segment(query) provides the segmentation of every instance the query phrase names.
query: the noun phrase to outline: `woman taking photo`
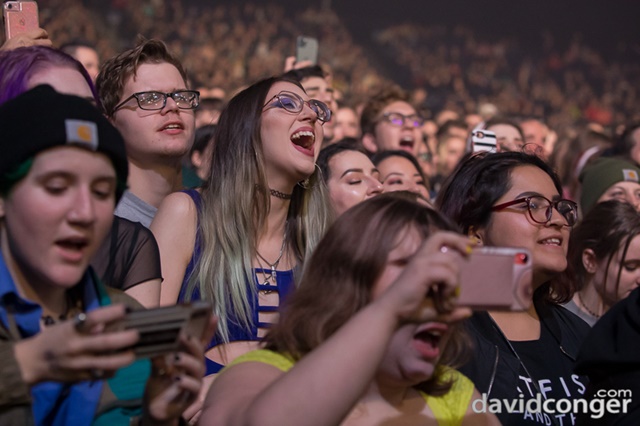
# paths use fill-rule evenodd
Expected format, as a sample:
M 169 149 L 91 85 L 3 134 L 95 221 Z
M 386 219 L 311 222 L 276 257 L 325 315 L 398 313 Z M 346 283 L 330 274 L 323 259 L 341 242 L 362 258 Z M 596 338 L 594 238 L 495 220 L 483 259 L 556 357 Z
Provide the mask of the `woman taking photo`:
M 474 357 L 461 369 L 488 398 L 498 398 L 502 400 L 533 399 L 540 393 L 542 400 L 579 397 L 584 391 L 586 379 L 573 374 L 573 368 L 578 349 L 589 328 L 584 322 L 558 304 L 571 300 L 571 288 L 552 281 L 567 268 L 567 251 L 570 230 L 577 220 L 577 208 L 575 203 L 561 198 L 561 185 L 553 170 L 538 157 L 518 152 L 504 152 L 493 154 L 475 154 L 464 159 L 446 182 L 437 199 L 437 205 L 443 214 L 456 222 L 462 232 L 486 246 L 522 247 L 528 249 L 532 256 L 534 294 L 531 309 L 523 312 L 476 312 L 466 324 L 474 343 Z M 568 424 L 569 416 L 564 414 L 507 413 L 506 408 L 499 416 L 503 424 Z
M 469 404 L 480 396 L 467 378 L 447 366 L 459 362 L 466 348 L 466 340 L 455 323 L 469 314 L 469 309 L 453 308 L 453 290 L 458 284 L 458 261 L 471 250 L 469 238 L 450 232 L 450 224 L 434 210 L 395 194 L 383 194 L 358 204 L 344 213 L 329 230 L 306 265 L 300 286 L 265 339 L 265 349 L 252 352 L 237 359 L 220 374 L 210 389 L 202 416 L 203 425 L 280 425 L 284 424 L 327 425 L 401 424 L 406 425 L 470 425 L 499 424 L 491 414 L 474 414 Z
M 106 332 L 105 328 L 125 317 L 125 308 L 141 308 L 133 299 L 115 289 L 105 287 L 89 266 L 89 262 L 110 228 L 116 201 L 123 193 L 128 172 L 123 138 L 94 106 L 79 97 L 58 94 L 49 86 L 40 86 L 0 105 L 1 148 L 0 173 L 0 351 L 3 361 L 0 396 L 0 424 L 86 425 L 93 424 L 178 424 L 181 413 L 197 398 L 204 372 L 202 343 L 193 338 L 183 339 L 183 352 L 155 358 L 150 376 L 148 360 L 134 362 L 134 353 L 130 349 L 139 339 L 137 331 Z
M 612 200 L 595 204 L 588 213 L 572 231 L 568 253 L 569 266 L 561 278 L 565 286 L 573 285 L 576 292 L 571 301 L 565 304 L 566 308 L 581 318 L 591 326 L 618 301 L 627 297 L 631 291 L 640 285 L 640 216 L 632 204 L 622 201 Z
M 270 78 L 254 84 L 233 98 L 221 115 L 212 152 L 210 176 L 200 191 L 194 190 L 172 194 L 164 200 L 151 226 L 159 244 L 164 281 L 161 293 L 161 304 L 174 304 L 178 301 L 200 299 L 212 302 L 219 321 L 217 333 L 208 352 L 208 373 L 215 373 L 229 361 L 255 347 L 269 324 L 275 322 L 279 305 L 294 286 L 294 268 L 300 266 L 324 233 L 330 216 L 325 187 L 319 178 L 315 163 L 323 137 L 323 123 L 330 119 L 331 111 L 324 103 L 309 98 L 299 84 L 282 78 Z

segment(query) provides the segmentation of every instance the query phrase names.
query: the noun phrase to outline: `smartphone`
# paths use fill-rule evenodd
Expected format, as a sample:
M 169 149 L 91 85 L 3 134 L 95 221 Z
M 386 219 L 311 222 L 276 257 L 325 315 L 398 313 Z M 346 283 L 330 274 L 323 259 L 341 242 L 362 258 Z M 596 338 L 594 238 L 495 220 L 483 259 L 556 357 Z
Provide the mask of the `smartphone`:
M 6 39 L 9 39 L 20 33 L 27 32 L 39 28 L 38 11 L 38 7 L 36 1 L 6 1 L 3 5 L 3 14 Z
M 495 153 L 497 149 L 497 142 L 496 135 L 494 132 L 486 130 L 474 130 L 471 134 L 472 152 L 488 152 Z
M 139 331 L 140 339 L 132 348 L 137 358 L 147 358 L 180 351 L 180 335 L 188 335 L 199 339 L 202 338 L 212 315 L 212 307 L 210 303 L 200 301 L 192 303 L 149 309 L 143 309 L 129 312 L 124 319 L 108 326 L 105 330 L 109 332 L 135 329 Z
M 530 251 L 522 248 L 500 247 L 476 247 L 468 257 L 461 261 L 460 294 L 457 300 L 458 306 L 465 306 L 477 310 L 523 311 L 528 309 L 532 302 L 533 291 L 532 286 L 532 263 Z
M 312 37 L 302 36 L 298 36 L 296 42 L 296 62 L 299 63 L 305 61 L 310 61 L 313 65 L 317 64 L 318 52 L 318 40 Z

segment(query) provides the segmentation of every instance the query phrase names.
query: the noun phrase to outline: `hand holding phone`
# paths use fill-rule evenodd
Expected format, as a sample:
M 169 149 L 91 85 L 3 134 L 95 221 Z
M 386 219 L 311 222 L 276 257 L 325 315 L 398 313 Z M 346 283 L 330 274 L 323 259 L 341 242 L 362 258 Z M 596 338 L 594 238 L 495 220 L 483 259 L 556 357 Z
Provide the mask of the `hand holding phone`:
M 135 329 L 139 332 L 140 339 L 132 348 L 137 358 L 152 358 L 157 356 L 180 351 L 180 335 L 187 335 L 201 340 L 207 330 L 212 314 L 212 305 L 206 302 L 198 301 L 190 304 L 180 304 L 172 306 L 132 311 L 126 315 L 124 319 L 108 326 L 106 331 L 115 331 Z
M 532 264 L 530 252 L 523 248 L 499 247 L 475 247 L 470 256 L 461 260 L 460 285 L 460 294 L 457 300 L 457 305 L 469 307 L 475 310 L 488 310 L 519 311 L 526 310 L 531 306 L 533 293 L 532 284 Z
M 36 1 L 8 1 L 3 4 L 3 14 L 5 30 L 5 34 L 7 41 L 19 34 L 31 32 L 39 29 L 38 14 L 38 7 Z

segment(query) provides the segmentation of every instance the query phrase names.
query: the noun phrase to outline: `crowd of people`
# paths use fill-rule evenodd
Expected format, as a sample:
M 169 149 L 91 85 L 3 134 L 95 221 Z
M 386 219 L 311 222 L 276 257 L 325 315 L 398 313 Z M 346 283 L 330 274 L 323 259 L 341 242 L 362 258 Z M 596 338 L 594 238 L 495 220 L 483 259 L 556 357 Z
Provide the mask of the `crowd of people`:
M 410 70 L 424 97 L 386 81 L 371 70 L 333 11 L 307 11 L 298 16 L 320 38 L 328 64 L 296 63 L 286 57 L 298 29 L 280 7 L 207 5 L 152 1 L 140 5 L 118 0 L 111 5 L 67 3 L 78 17 L 89 21 L 98 10 L 122 31 L 99 25 L 68 26 L 59 22 L 52 3 L 42 2 L 44 28 L 16 35 L 0 46 L 0 350 L 3 356 L 0 423 L 49 425 L 82 424 L 201 425 L 290 424 L 549 425 L 636 424 L 640 419 L 639 357 L 636 347 L 640 325 L 640 125 L 633 122 L 633 91 L 611 86 L 636 77 L 611 70 L 592 90 L 575 82 L 587 82 L 579 64 L 603 65 L 599 58 L 575 40 L 552 73 L 547 59 L 515 57 L 511 45 L 481 46 L 467 30 L 455 28 L 451 51 L 442 44 L 448 37 L 444 29 L 391 28 L 377 38 Z M 517 298 L 519 303 L 459 306 L 462 268 L 480 247 L 523 250 L 515 264 L 530 266 L 528 280 L 514 290 L 510 281 L 480 284 Z M 133 348 L 155 338 L 115 327 L 132 312 L 198 302 L 207 303 L 213 317 L 196 336 L 181 332 L 171 352 L 139 357 Z M 139 38 L 132 47 L 119 47 L 138 32 L 161 38 Z M 611 109 L 611 119 L 588 111 L 595 104 Z M 512 84 L 499 77 L 513 70 L 519 76 Z M 624 400 L 614 400 L 611 391 L 630 390 Z M 606 130 L 615 119 L 625 123 L 613 133 Z M 490 400 L 513 408 L 500 410 Z

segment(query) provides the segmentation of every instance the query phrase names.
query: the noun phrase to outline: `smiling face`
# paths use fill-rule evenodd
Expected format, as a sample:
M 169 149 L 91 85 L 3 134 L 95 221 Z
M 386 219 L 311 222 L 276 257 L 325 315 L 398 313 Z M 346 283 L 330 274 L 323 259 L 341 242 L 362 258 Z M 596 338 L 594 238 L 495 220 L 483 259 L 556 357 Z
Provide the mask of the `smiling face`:
M 307 178 L 315 171 L 315 164 L 323 138 L 323 127 L 315 112 L 305 102 L 301 112 L 295 113 L 285 110 L 275 96 L 281 92 L 290 92 L 301 97 L 304 101 L 309 101 L 310 97 L 297 85 L 282 81 L 274 84 L 270 89 L 264 101 L 267 105 L 263 109 L 260 132 L 267 176 L 270 188 L 280 190 L 288 193 L 297 182 Z
M 386 158 L 378 163 L 378 169 L 380 172 L 381 181 L 385 192 L 401 191 L 405 190 L 419 194 L 429 201 L 430 195 L 425 183 L 420 173 L 411 162 L 406 158 L 395 155 Z
M 433 376 L 437 362 L 448 338 L 448 324 L 433 322 L 419 324 L 406 324 L 397 329 L 390 340 L 388 347 L 380 368 L 380 374 L 384 375 L 386 380 L 413 386 L 429 379 Z M 383 271 L 372 291 L 372 300 L 381 296 L 393 283 L 403 271 L 410 259 L 416 252 L 423 242 L 423 238 L 415 228 L 410 228 L 398 235 L 397 244 L 389 254 Z
M 379 180 L 380 173 L 367 156 L 360 152 L 347 150 L 334 155 L 329 161 L 330 177 L 327 182 L 332 204 L 337 215 L 341 214 L 349 208 L 357 204 L 382 192 L 382 186 Z
M 640 285 L 640 234 L 633 238 L 629 244 L 626 255 L 623 260 L 623 251 L 624 247 L 621 247 L 613 256 L 607 269 L 608 256 L 597 263 L 597 268 L 593 280 L 596 289 L 601 296 L 605 305 L 610 307 L 617 302 L 627 297 L 629 293 Z M 618 282 L 618 274 L 621 275 Z
M 380 114 L 379 120 L 375 127 L 375 144 L 379 151 L 392 150 L 405 150 L 413 155 L 417 155 L 418 143 L 421 139 L 421 128 L 412 126 L 412 120 L 405 119 L 403 126 L 397 126 L 382 117 L 387 113 L 398 113 L 407 116 L 413 116 L 417 115 L 416 109 L 406 102 L 402 101 L 395 101 L 384 107 Z
M 44 285 L 68 288 L 76 285 L 86 270 L 90 260 L 110 228 L 115 205 L 116 175 L 111 162 L 105 155 L 73 147 L 57 147 L 42 152 L 36 155 L 28 174 L 14 186 L 6 197 L 2 198 L 1 210 L 2 222 L 2 251 L 11 271 L 15 272 L 34 288 Z
M 636 210 L 640 210 L 640 183 L 631 181 L 620 181 L 608 188 L 605 192 L 597 201 L 598 203 L 609 200 L 619 200 L 631 204 Z
M 113 114 L 112 121 L 115 126 L 121 133 L 125 140 L 128 157 L 134 162 L 140 164 L 154 164 L 159 161 L 168 161 L 173 164 L 181 161 L 183 156 L 188 152 L 193 142 L 195 127 L 194 110 L 184 109 L 179 109 L 173 99 L 167 98 L 165 107 L 160 110 L 143 110 L 139 108 L 136 100 L 132 98 Z M 128 78 L 123 88 L 121 102 L 136 92 L 155 91 L 169 93 L 179 90 L 187 90 L 186 84 L 177 68 L 173 65 L 166 62 L 160 63 L 146 63 L 139 66 L 137 74 Z
M 489 224 L 475 232 L 485 246 L 521 247 L 529 249 L 532 254 L 533 276 L 533 283 L 534 287 L 539 285 L 566 269 L 568 263 L 566 259 L 570 229 L 566 224 L 565 220 L 556 209 L 552 209 L 552 219 L 546 224 L 540 224 L 533 221 L 529 215 L 526 203 L 522 203 L 492 213 Z M 511 188 L 493 204 L 497 205 L 531 195 L 541 195 L 550 200 L 557 200 L 560 196 L 550 176 L 537 166 L 526 165 L 515 167 L 511 172 Z

